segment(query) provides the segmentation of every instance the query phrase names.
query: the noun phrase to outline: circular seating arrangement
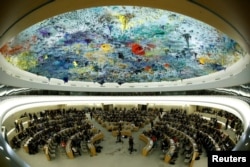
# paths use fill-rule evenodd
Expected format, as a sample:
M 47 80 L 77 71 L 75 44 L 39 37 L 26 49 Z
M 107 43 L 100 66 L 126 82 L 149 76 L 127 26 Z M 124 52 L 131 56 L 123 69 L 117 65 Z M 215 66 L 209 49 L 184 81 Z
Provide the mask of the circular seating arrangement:
M 95 128 L 91 122 L 92 118 L 115 137 L 121 135 L 127 137 L 131 137 L 133 132 L 144 131 L 138 136 L 145 144 L 141 151 L 143 156 L 148 156 L 157 149 L 161 151 L 163 155 L 162 158 L 165 163 L 175 164 L 179 156 L 184 157 L 184 162 L 192 166 L 196 160 L 200 159 L 200 155 L 209 151 L 229 151 L 233 149 L 235 145 L 235 141 L 227 134 L 221 130 L 216 121 L 212 117 L 210 120 L 203 118 L 201 114 L 196 112 L 189 114 L 183 109 L 172 109 L 163 112 L 157 109 L 139 110 L 135 108 L 129 109 L 115 109 L 110 111 L 106 111 L 100 108 L 96 108 L 93 110 L 79 110 L 72 108 L 67 110 L 63 109 L 47 110 L 37 113 L 29 114 L 28 127 L 17 133 L 11 140 L 11 146 L 14 148 L 20 148 L 22 144 L 24 149 L 28 154 L 35 154 L 41 150 L 44 151 L 47 160 L 51 160 L 57 157 L 58 152 L 58 148 L 65 150 L 65 153 L 70 160 L 81 154 L 87 152 L 94 157 L 97 153 L 96 144 L 103 140 L 104 134 L 99 130 Z M 145 125 L 151 125 L 151 129 L 144 129 Z M 85 116 L 90 113 L 91 121 Z M 237 120 L 237 126 L 240 122 Z
M 96 152 L 94 144 L 99 141 L 103 139 L 104 135 L 95 128 L 90 122 L 87 118 L 85 111 L 73 109 L 63 110 L 58 109 L 54 110 L 46 110 L 37 114 L 41 115 L 38 117 L 36 113 L 32 114 L 29 114 L 30 118 L 28 122 L 28 127 L 23 130 L 16 135 L 11 139 L 11 146 L 14 148 L 20 148 L 23 141 L 23 147 L 26 152 L 30 154 L 35 154 L 39 152 L 40 148 L 44 151 L 47 159 L 50 160 L 56 157 L 58 147 L 65 149 L 66 155 L 70 158 L 74 158 L 74 155 L 78 152 L 79 156 L 81 152 L 76 150 L 83 150 L 84 145 L 87 146 L 90 151 L 91 155 L 96 155 Z
M 126 136 L 131 136 L 132 132 L 136 132 L 141 128 L 142 128 L 147 124 L 153 121 L 157 116 L 159 112 L 152 109 L 146 110 L 139 110 L 135 108 L 129 109 L 119 109 L 115 108 L 114 110 L 109 111 L 105 111 L 101 109 L 98 109 L 94 111 L 93 115 L 96 121 L 112 133 L 113 137 L 118 135 L 119 128 L 121 132 L 121 135 Z
M 231 137 L 220 129 L 219 130 L 220 126 L 215 125 L 213 118 L 209 120 L 202 118 L 202 115 L 196 114 L 187 114 L 185 110 L 179 109 L 172 109 L 169 111 L 165 112 L 161 119 L 155 123 L 155 125 L 150 129 L 145 131 L 141 134 L 139 138 L 146 143 L 146 146 L 143 148 L 142 153 L 146 157 L 151 151 L 155 149 L 156 145 L 161 144 L 161 149 L 164 154 L 164 161 L 171 164 L 175 164 L 176 159 L 177 159 L 179 154 L 184 155 L 184 162 L 189 164 L 191 167 L 195 160 L 199 160 L 204 148 L 206 153 L 209 151 L 231 151 L 234 147 L 236 143 Z

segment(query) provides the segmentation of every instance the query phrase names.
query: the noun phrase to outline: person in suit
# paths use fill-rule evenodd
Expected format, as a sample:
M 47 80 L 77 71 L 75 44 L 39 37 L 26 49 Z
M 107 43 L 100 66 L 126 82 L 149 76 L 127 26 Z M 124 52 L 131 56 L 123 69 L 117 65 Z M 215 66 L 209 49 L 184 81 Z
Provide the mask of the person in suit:
M 18 125 L 17 121 L 14 122 L 15 128 L 16 133 L 19 133 L 20 129 L 19 125 Z
M 150 122 L 151 126 L 152 129 L 154 127 L 154 123 L 152 119 Z
M 229 121 L 228 117 L 226 120 L 225 129 L 226 130 L 227 130 L 229 122 Z
M 132 136 L 130 136 L 129 139 L 129 147 L 130 155 L 134 150 L 134 141 Z
M 122 135 L 121 134 L 121 130 L 119 128 L 117 136 L 117 141 L 115 142 L 119 143 L 117 142 L 122 142 L 123 144 L 123 141 L 121 139 Z
M 93 114 L 92 110 L 91 112 L 90 110 L 90 117 L 92 121 Z

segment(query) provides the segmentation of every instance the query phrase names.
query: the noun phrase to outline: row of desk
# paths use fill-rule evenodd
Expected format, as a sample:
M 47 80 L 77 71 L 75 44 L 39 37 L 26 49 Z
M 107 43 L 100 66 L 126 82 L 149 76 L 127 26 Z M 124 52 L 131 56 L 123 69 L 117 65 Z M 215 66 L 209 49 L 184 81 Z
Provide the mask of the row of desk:
M 169 136 L 165 135 L 164 134 L 164 138 L 166 138 L 167 139 L 169 144 L 169 148 L 166 153 L 164 158 L 164 162 L 169 163 L 175 151 L 176 147 L 173 138 L 172 140 Z
M 46 158 L 46 159 L 50 161 L 51 159 L 56 157 L 56 150 L 57 144 L 54 137 L 53 137 L 48 140 L 48 144 L 43 147 L 44 151 Z
M 197 149 L 197 145 L 194 139 L 188 135 L 181 131 L 173 127 L 169 126 L 168 126 L 170 133 L 171 133 L 175 136 L 177 136 L 188 139 L 189 143 L 192 145 L 192 154 L 189 161 L 189 167 L 193 167 L 195 159 L 199 156 L 199 154 Z M 143 135 L 145 134 L 140 134 L 139 137 L 139 139 L 145 142 L 147 144 L 143 147 L 142 151 L 142 155 L 145 156 L 147 156 L 150 151 L 151 150 L 153 146 L 153 142 L 152 139 L 147 136 Z M 167 137 L 170 144 L 170 146 L 166 153 L 164 157 L 164 161 L 167 163 L 170 162 L 171 159 L 173 154 L 175 151 L 176 147 L 174 141 L 166 134 L 163 135 L 166 137 Z
M 53 128 L 47 128 L 42 130 L 41 130 L 35 133 L 34 136 L 27 139 L 24 144 L 23 147 L 26 153 L 29 153 L 29 146 L 28 148 L 29 143 L 33 140 L 38 140 L 36 139 L 40 137 L 38 136 L 41 136 L 48 131 L 49 131 Z
M 194 139 L 182 131 L 170 126 L 168 127 L 172 132 L 172 133 L 179 137 L 179 138 L 188 139 L 189 143 L 192 147 L 192 152 L 190 157 L 187 162 L 189 162 L 189 167 L 192 167 L 194 164 L 195 160 L 199 155 L 199 154 L 198 150 L 197 145 Z M 179 123 L 172 123 L 173 125 L 177 125 Z
M 109 131 L 114 131 L 119 129 L 119 125 L 118 124 L 120 123 L 114 122 L 104 122 L 100 120 L 97 120 L 98 122 L 99 123 Z M 122 122 L 121 125 L 122 129 L 127 130 L 133 131 L 135 132 L 139 130 L 139 127 L 135 126 L 136 125 L 129 123 L 131 122 Z
M 95 142 L 101 140 L 103 140 L 104 136 L 105 135 L 101 132 L 98 133 L 91 137 L 91 138 L 88 144 L 88 147 L 90 151 L 91 156 L 95 156 L 96 154 L 96 149 L 94 145 Z
M 142 155 L 144 156 L 147 156 L 149 152 L 150 152 L 153 147 L 153 140 L 147 136 L 143 135 L 145 134 L 140 134 L 139 137 L 139 139 L 145 142 L 147 144 L 143 147 L 142 151 Z
M 219 129 L 213 128 L 206 124 L 202 124 L 203 127 L 208 128 L 212 128 L 213 130 L 218 132 L 219 133 L 223 134 L 224 138 L 227 137 L 228 137 L 229 140 L 231 145 L 235 146 L 236 144 L 236 142 L 227 134 L 221 130 Z M 221 138 L 221 137 L 222 136 L 218 137 Z
M 219 143 L 215 143 L 217 142 L 208 134 L 202 131 L 199 131 L 200 133 L 208 137 L 211 142 L 212 142 L 214 147 L 216 151 L 221 151 L 221 149 L 218 144 Z
M 95 156 L 96 154 L 96 149 L 94 145 L 95 142 L 103 139 L 104 138 L 104 134 L 102 132 L 98 132 L 100 133 L 97 133 L 93 136 L 91 137 L 90 141 L 88 141 L 87 145 L 90 152 L 91 156 Z M 65 149 L 67 156 L 71 159 L 75 158 L 74 157 L 73 151 L 72 148 L 72 140 L 79 134 L 77 133 L 75 134 L 67 141 Z

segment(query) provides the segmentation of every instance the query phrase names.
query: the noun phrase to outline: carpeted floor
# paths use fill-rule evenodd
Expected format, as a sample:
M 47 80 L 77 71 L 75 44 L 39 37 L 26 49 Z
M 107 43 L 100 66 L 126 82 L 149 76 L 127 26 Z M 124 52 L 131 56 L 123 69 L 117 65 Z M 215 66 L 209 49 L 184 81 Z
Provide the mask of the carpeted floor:
M 133 134 L 135 144 L 134 147 L 138 150 L 130 154 L 128 150 L 128 139 L 123 137 L 123 143 L 116 143 L 116 138 L 112 136 L 111 132 L 109 132 L 96 122 L 93 118 L 91 121 L 96 128 L 101 130 L 104 134 L 104 140 L 100 144 L 103 148 L 101 152 L 96 155 L 98 156 L 91 157 L 89 153 L 82 153 L 81 156 L 77 156 L 73 159 L 69 159 L 63 149 L 59 147 L 57 149 L 57 153 L 56 158 L 50 161 L 47 160 L 42 150 L 38 153 L 34 155 L 30 155 L 22 149 L 15 150 L 18 155 L 24 160 L 32 167 L 80 167 L 85 166 L 92 167 L 90 166 L 97 167 L 101 166 L 104 167 L 150 167 L 166 167 L 170 166 L 177 167 L 187 167 L 190 165 L 186 163 L 185 164 L 183 155 L 179 155 L 175 165 L 172 165 L 164 162 L 163 159 L 164 153 L 158 148 L 157 148 L 150 152 L 150 153 L 146 158 L 142 154 L 142 149 L 145 145 L 144 141 L 139 140 L 139 134 L 141 134 L 144 129 L 150 129 L 150 124 L 141 129 L 137 132 Z M 202 155 L 200 159 L 194 162 L 194 167 L 207 167 L 207 159 L 206 155 Z

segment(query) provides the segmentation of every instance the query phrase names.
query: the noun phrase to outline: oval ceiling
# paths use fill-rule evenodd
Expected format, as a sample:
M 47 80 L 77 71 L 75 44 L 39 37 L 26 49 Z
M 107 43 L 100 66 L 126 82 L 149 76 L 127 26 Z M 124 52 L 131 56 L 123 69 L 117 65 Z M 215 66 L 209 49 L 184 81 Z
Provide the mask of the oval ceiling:
M 202 76 L 226 69 L 244 56 L 243 49 L 233 40 L 218 30 L 204 23 L 189 17 L 176 13 L 164 10 L 144 7 L 128 6 L 105 6 L 78 10 L 66 13 L 47 19 L 28 28 L 16 36 L 3 46 L 1 47 L 0 51 L 7 61 L 19 68 L 26 71 L 49 78 L 54 78 L 61 79 L 65 81 L 80 81 L 104 83 L 116 83 L 120 84 L 127 83 L 155 82 L 166 81 L 174 81 Z

